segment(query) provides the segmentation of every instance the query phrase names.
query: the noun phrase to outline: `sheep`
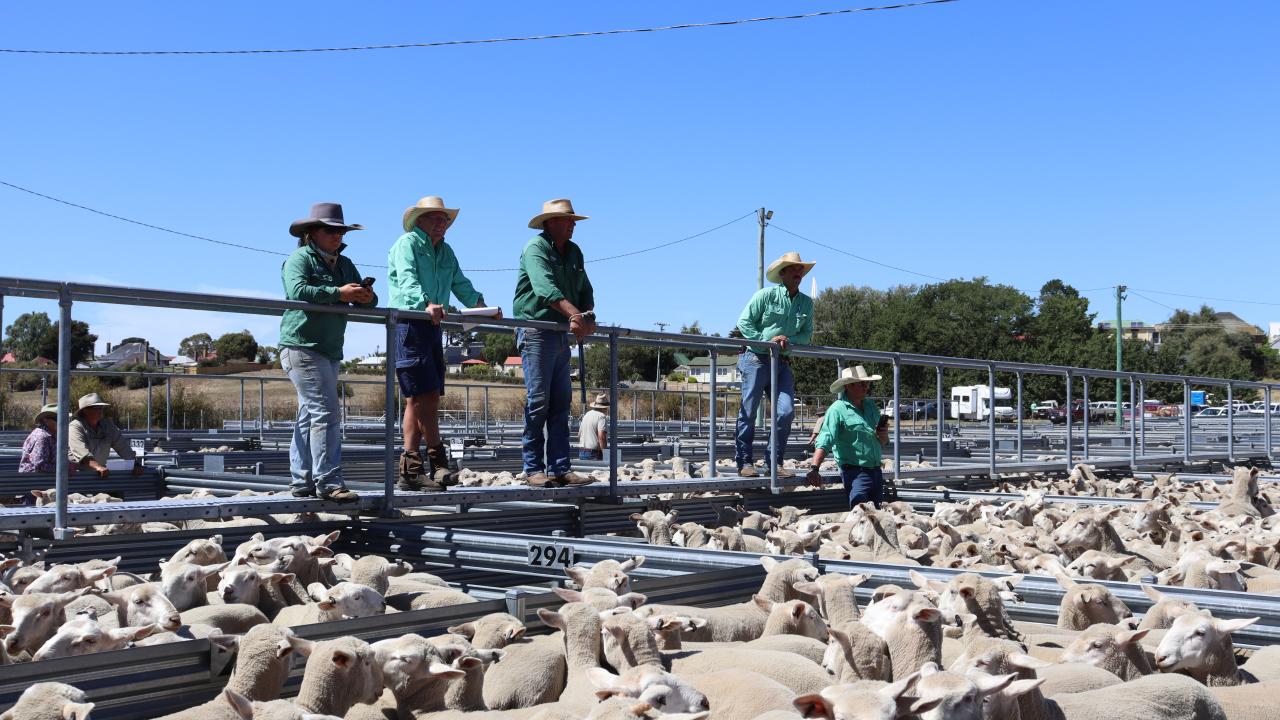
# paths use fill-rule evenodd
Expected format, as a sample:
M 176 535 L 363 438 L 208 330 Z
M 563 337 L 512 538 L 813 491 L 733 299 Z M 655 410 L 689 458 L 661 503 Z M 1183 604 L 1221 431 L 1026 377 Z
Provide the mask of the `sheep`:
M 257 607 L 266 614 L 274 616 L 287 605 L 279 594 L 271 592 L 271 586 L 292 583 L 297 577 L 291 573 L 263 571 L 260 566 L 239 564 L 230 567 L 222 572 L 216 586 L 216 597 L 223 604 L 240 603 Z
M 812 637 L 796 634 L 783 634 L 781 635 L 765 635 L 757 639 L 745 642 L 742 647 L 746 649 L 776 651 L 790 653 L 807 659 L 820 666 L 827 651 L 827 643 Z
M 356 703 L 374 703 L 382 693 L 383 682 L 381 669 L 375 661 L 374 652 L 367 642 L 347 636 L 310 644 L 309 654 L 296 704 L 311 713 L 343 715 Z
M 483 686 L 487 669 L 505 657 L 505 651 L 498 649 L 477 649 L 461 636 L 451 634 L 429 638 L 430 642 L 442 651 L 442 656 L 456 655 L 451 664 L 454 669 L 462 670 L 464 677 L 448 681 L 444 696 L 445 708 L 465 712 L 488 710 L 483 698 Z
M 440 648 L 421 636 L 414 634 L 405 635 L 376 642 L 370 646 L 380 678 L 394 698 L 396 710 L 405 718 L 416 713 L 446 710 L 445 695 L 448 681 L 464 677 L 464 671 L 449 666 Z M 463 648 L 453 648 L 458 655 Z
M 797 583 L 793 588 L 798 592 L 814 596 L 817 600 L 817 607 L 829 625 L 836 625 L 859 619 L 859 613 L 855 590 L 870 577 L 866 574 L 845 575 L 838 573 L 826 573 L 819 576 L 816 581 Z
M 313 643 L 295 637 L 290 630 L 261 624 L 242 636 L 230 635 L 212 636 L 210 641 L 236 653 L 235 664 L 222 694 L 200 705 L 154 719 L 164 720 L 235 720 L 241 716 L 225 692 L 230 692 L 245 702 L 265 702 L 277 699 L 290 672 L 293 652 L 309 653 Z
M 389 560 L 377 555 L 367 555 L 353 562 L 351 566 L 349 581 L 353 583 L 365 585 L 381 595 L 386 596 L 389 590 L 390 583 L 389 578 L 395 576 L 403 576 L 412 571 L 412 565 L 402 560 Z
M 837 683 L 847 683 L 859 680 L 878 680 L 889 681 L 893 677 L 891 660 L 888 646 L 885 640 L 858 621 L 847 621 L 837 626 L 833 625 L 828 630 L 829 635 L 828 648 L 821 665 L 830 673 Z
M 691 634 L 706 626 L 707 621 L 703 618 L 697 618 L 669 613 L 669 614 L 647 616 L 647 621 L 660 650 L 667 651 L 681 650 L 683 646 L 682 634 L 687 633 Z
M 770 678 L 753 672 L 737 669 L 688 674 L 681 674 L 694 688 L 706 696 L 714 718 L 728 720 L 739 718 L 756 718 L 771 711 L 788 711 L 793 708 L 792 703 L 795 693 L 785 686 Z
M 24 651 L 33 656 L 47 640 L 52 637 L 58 628 L 66 622 L 66 605 L 90 591 L 89 587 L 71 591 L 60 593 L 26 593 L 15 596 L 0 595 L 0 605 L 7 606 L 12 614 L 11 624 L 15 629 L 5 638 L 7 653 L 12 657 Z
M 583 590 L 599 587 L 611 590 L 621 595 L 631 591 L 630 577 L 626 574 L 643 565 L 644 557 L 638 555 L 622 562 L 610 559 L 603 560 L 587 568 L 574 566 L 563 569 L 565 574 Z
M 777 602 L 758 596 L 753 596 L 753 601 L 768 614 L 761 636 L 774 635 L 794 634 L 821 640 L 827 638 L 827 625 L 813 607 L 804 601 L 798 600 Z
M 70 657 L 99 652 L 122 649 L 132 642 L 147 637 L 159 628 L 154 624 L 138 627 L 129 627 L 117 629 L 104 628 L 97 622 L 95 613 L 91 611 L 63 624 L 32 656 L 33 661 Z
M 711 534 L 707 528 L 698 523 L 692 522 L 685 522 L 674 526 L 674 531 L 672 537 L 673 545 L 692 548 L 707 547 Z
M 207 580 L 225 569 L 230 563 L 204 566 L 185 562 L 171 562 L 161 561 L 159 565 L 160 569 L 159 585 L 162 591 L 180 612 L 207 604 Z
M 431 586 L 421 586 L 425 589 L 411 592 L 394 594 L 386 598 L 386 604 L 399 611 L 426 609 L 479 602 L 466 593 L 452 588 Z
M 1163 672 L 1177 671 L 1190 676 L 1209 686 L 1227 686 L 1255 681 L 1237 668 L 1231 634 L 1256 622 L 1261 618 L 1233 619 L 1216 619 L 1207 609 L 1198 612 L 1185 614 L 1177 618 L 1160 643 L 1155 656 L 1156 665 Z
M 859 683 L 832 686 L 819 693 L 800 695 L 794 699 L 794 705 L 803 718 L 826 718 L 830 720 L 887 720 L 925 713 L 939 705 L 943 698 L 922 699 L 907 693 L 908 689 L 918 679 L 918 673 L 914 673 L 898 681 L 878 688 Z
M 669 546 L 674 545 L 672 526 L 678 517 L 678 511 L 674 510 L 668 513 L 657 510 L 651 510 L 644 513 L 632 513 L 628 518 L 637 525 L 637 527 L 648 544 L 659 546 Z
M 99 613 L 98 619 L 104 626 L 116 628 L 154 624 L 164 631 L 176 631 L 182 624 L 179 612 L 155 584 L 142 584 L 111 592 L 81 596 L 67 605 L 67 611 L 74 614 L 90 603 L 105 605 L 110 612 L 109 616 Z
M 116 565 L 121 558 L 117 557 L 97 569 L 83 569 L 77 565 L 54 565 L 26 586 L 22 593 L 61 593 L 83 588 L 94 587 L 99 581 L 109 577 L 116 572 Z
M 1152 673 L 1153 669 L 1145 651 L 1138 642 L 1150 631 L 1143 629 L 1135 630 L 1108 624 L 1098 623 L 1087 628 L 1065 648 L 1060 658 L 1062 663 L 1080 662 L 1104 669 L 1124 680 L 1129 680 Z
M 283 626 L 295 626 L 335 620 L 368 617 L 383 614 L 386 609 L 386 602 L 377 592 L 367 586 L 349 582 L 344 582 L 327 589 L 319 583 L 313 583 L 307 588 L 315 604 L 291 606 L 282 609 L 271 622 Z
M 984 697 L 1004 691 L 1016 677 L 1013 673 L 996 676 L 983 673 L 973 673 L 967 676 L 941 670 L 933 663 L 926 663 L 921 669 L 913 692 L 923 701 L 938 700 L 931 709 L 917 712 L 923 720 L 981 720 L 983 716 Z M 1016 697 L 1012 696 L 1006 699 L 1012 703 L 1016 703 Z M 1030 690 L 1031 686 L 1025 686 L 1026 690 Z
M 963 573 L 952 578 L 947 584 L 942 586 L 937 605 L 944 617 L 950 620 L 964 614 L 975 615 L 977 625 L 987 636 L 1021 640 L 1020 634 L 1007 614 L 1001 596 L 1001 592 L 1008 592 L 1023 578 L 1019 575 L 1001 578 L 1000 584 L 975 573 Z M 908 571 L 918 587 L 929 588 L 942 583 L 931 582 L 915 571 Z M 1009 590 L 1001 591 L 1001 585 Z
M 1102 580 L 1128 581 L 1129 577 L 1125 572 L 1123 568 L 1137 560 L 1137 556 L 1131 555 L 1115 556 L 1096 550 L 1087 550 L 1065 567 L 1070 574 L 1080 577 Z
M 1084 692 L 1059 694 L 1046 701 L 1044 710 L 1048 717 L 1060 717 L 1066 720 L 1095 720 L 1103 713 L 1108 720 L 1228 720 L 1223 708 L 1205 686 L 1191 678 L 1176 674 L 1156 674 L 1108 687 Z
M 640 593 L 632 592 L 621 595 L 604 588 L 590 588 L 586 590 L 579 591 L 562 588 L 553 588 L 553 592 L 566 602 L 586 602 L 601 611 L 609 610 L 620 607 L 635 609 L 642 605 L 646 600 L 646 596 Z
M 1058 574 L 1057 583 L 1067 591 L 1060 603 L 1057 627 L 1068 630 L 1082 630 L 1095 623 L 1119 624 L 1121 620 L 1128 617 L 1132 614 L 1124 603 L 1112 595 L 1108 589 L 1101 585 L 1077 583 L 1064 575 Z
M 490 613 L 470 622 L 446 628 L 449 633 L 461 635 L 468 640 L 476 649 L 496 649 L 503 648 L 523 637 L 526 629 L 519 619 L 507 613 Z
M 1258 468 L 1239 466 L 1234 468 L 1228 498 L 1219 504 L 1217 511 L 1228 516 L 1249 516 L 1258 518 L 1273 515 L 1274 511 L 1270 504 L 1260 498 L 1257 478 L 1260 473 Z
M 487 673 L 483 690 L 484 701 L 487 707 L 498 710 L 521 708 L 556 701 L 565 685 L 567 670 L 562 638 L 544 635 L 525 639 L 515 639 L 503 648 L 507 654 L 503 661 L 491 667 Z
M 76 687 L 56 682 L 45 682 L 31 685 L 24 690 L 13 706 L 0 715 L 0 720 L 88 720 L 95 703 L 87 702 L 85 694 Z
M 1142 591 L 1155 603 L 1146 611 L 1137 629 L 1166 629 L 1172 626 L 1173 621 L 1179 616 L 1187 612 L 1194 612 L 1199 609 L 1193 603 L 1160 592 L 1148 585 L 1142 585 Z
M 256 607 L 241 603 L 230 603 L 217 605 L 204 605 L 180 612 L 180 617 L 184 625 L 208 625 L 219 628 L 223 633 L 245 633 L 252 627 L 269 622 L 268 618 Z
M 630 670 L 641 665 L 661 665 L 662 656 L 647 620 L 625 610 L 616 608 L 600 613 L 603 644 L 602 645 L 603 655 L 608 664 L 619 671 Z
M 656 666 L 639 666 L 620 675 L 613 674 L 602 668 L 588 670 L 588 677 L 597 689 L 597 697 L 619 696 L 638 699 L 660 710 L 664 716 L 679 713 L 690 713 L 710 710 L 708 698 L 685 680 Z

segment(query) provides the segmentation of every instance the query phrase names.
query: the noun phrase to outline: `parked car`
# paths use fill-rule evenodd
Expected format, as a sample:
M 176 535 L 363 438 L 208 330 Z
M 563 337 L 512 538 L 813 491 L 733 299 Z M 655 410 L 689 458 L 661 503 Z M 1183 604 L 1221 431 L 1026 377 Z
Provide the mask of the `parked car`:
M 1031 404 L 1031 417 L 1037 419 L 1047 419 L 1050 411 L 1059 407 L 1058 401 L 1054 400 L 1048 400 Z
M 1227 408 L 1217 407 L 1206 407 L 1195 413 L 1193 417 L 1198 418 L 1215 417 L 1227 417 L 1228 413 Z
M 996 420 L 1005 421 L 1013 420 L 1015 417 L 1015 413 L 1014 408 L 1007 406 L 997 406 L 993 408 L 993 414 Z

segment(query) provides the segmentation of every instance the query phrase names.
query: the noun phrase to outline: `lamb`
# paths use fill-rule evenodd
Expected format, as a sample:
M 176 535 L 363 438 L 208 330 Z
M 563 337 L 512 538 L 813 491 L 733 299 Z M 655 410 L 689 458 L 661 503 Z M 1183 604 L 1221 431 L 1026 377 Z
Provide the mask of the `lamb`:
M 637 527 L 648 544 L 659 546 L 674 546 L 672 526 L 678 516 L 678 511 L 673 510 L 669 513 L 665 513 L 659 510 L 651 510 L 644 513 L 633 513 L 629 516 L 631 521 L 636 523 Z
M 588 676 L 597 689 L 597 696 L 603 698 L 611 696 L 634 698 L 659 709 L 664 716 L 677 713 L 690 713 L 710 710 L 708 698 L 685 680 L 656 666 L 640 666 L 624 673 L 620 676 L 599 668 L 588 671 Z
M 22 593 L 61 593 L 83 588 L 93 587 L 100 581 L 116 573 L 116 565 L 121 558 L 117 557 L 103 564 L 100 568 L 86 569 L 76 565 L 54 565 L 27 585 Z
M 567 671 L 562 638 L 545 635 L 527 639 L 515 640 L 503 648 L 507 654 L 503 661 L 490 668 L 486 675 L 483 695 L 486 706 L 497 710 L 521 708 L 556 701 L 565 686 Z
M 206 605 L 179 612 L 183 624 L 191 626 L 206 625 L 215 627 L 224 633 L 244 633 L 255 626 L 269 622 L 268 618 L 256 607 L 241 603 L 230 603 L 232 604 Z
M 229 563 L 205 566 L 182 562 L 162 562 L 160 564 L 160 574 L 159 585 L 162 591 L 180 612 L 207 604 L 207 581 L 226 568 Z
M 395 576 L 403 576 L 412 571 L 412 565 L 402 560 L 389 560 L 377 555 L 366 555 L 352 563 L 349 581 L 353 583 L 365 585 L 384 597 L 389 593 L 389 578 Z
M 769 614 L 761 636 L 793 634 L 821 640 L 827 638 L 827 625 L 813 607 L 804 601 L 798 600 L 782 602 L 775 602 L 759 596 L 753 596 L 753 601 L 763 610 Z
M 979 628 L 988 636 L 1020 640 L 1021 636 L 1006 612 L 1001 595 L 1001 585 L 1010 589 L 1022 580 L 1022 576 L 1017 575 L 1001 579 L 1000 585 L 976 573 L 964 573 L 954 577 L 944 586 L 938 602 L 938 608 L 948 620 L 963 614 L 974 615 Z M 932 585 L 923 576 L 914 571 L 910 571 L 912 577 L 919 587 L 923 581 L 927 586 Z
M 583 590 L 595 587 L 599 587 L 611 590 L 619 594 L 624 594 L 631 591 L 630 579 L 627 573 L 641 566 L 644 561 L 644 557 L 638 555 L 622 562 L 610 559 L 600 561 L 588 568 L 576 567 L 565 568 L 564 573 Z
M 768 650 L 739 648 L 731 646 L 711 646 L 696 652 L 686 651 L 669 656 L 671 671 L 685 677 L 722 670 L 749 671 L 769 678 L 789 688 L 794 693 L 807 693 L 819 691 L 830 683 L 830 676 L 819 664 L 792 653 Z M 700 686 L 700 690 L 712 695 Z
M 1257 478 L 1260 473 L 1258 468 L 1239 466 L 1234 468 L 1228 498 L 1219 504 L 1217 511 L 1228 516 L 1248 516 L 1259 518 L 1273 515 L 1275 511 L 1270 504 L 1260 497 Z
M 1176 674 L 1156 674 L 1108 687 L 1084 692 L 1059 694 L 1046 701 L 1044 711 L 1051 717 L 1061 717 L 1067 720 L 1096 720 L 1102 708 L 1107 720 L 1229 720 L 1221 706 L 1205 686 L 1191 678 Z
M 383 614 L 387 608 L 383 598 L 370 587 L 348 582 L 344 582 L 327 589 L 319 583 L 314 583 L 307 588 L 315 603 L 311 604 L 285 607 L 272 619 L 273 624 L 287 627 L 335 620 L 368 617 Z
M 1165 629 L 1171 627 L 1174 620 L 1182 614 L 1198 610 L 1194 603 L 1161 593 L 1151 586 L 1142 585 L 1143 592 L 1155 603 L 1146 611 L 1137 629 Z
M 86 702 L 86 695 L 76 687 L 57 682 L 46 682 L 32 685 L 25 689 L 12 707 L 0 715 L 0 720 L 89 720 L 90 712 L 96 703 Z
M 674 545 L 693 548 L 707 547 L 711 535 L 707 528 L 696 522 L 685 522 L 674 526 L 674 531 L 672 537 Z
M 821 665 L 834 677 L 837 683 L 848 683 L 860 680 L 879 680 L 888 681 L 892 679 L 892 666 L 888 645 L 884 640 L 858 621 L 847 621 L 837 626 L 829 627 L 829 644 Z
M 376 664 L 373 649 L 364 641 L 349 636 L 310 644 L 308 660 L 296 704 L 311 713 L 343 716 L 355 703 L 374 703 L 381 694 L 383 685 L 381 668 Z
M 474 621 L 447 628 L 448 633 L 460 635 L 467 639 L 476 649 L 496 649 L 503 648 L 523 637 L 526 629 L 521 621 L 514 616 L 506 613 L 492 613 L 483 616 Z
M 1066 647 L 1060 658 L 1063 663 L 1080 662 L 1104 669 L 1127 681 L 1154 673 L 1146 652 L 1138 642 L 1150 631 L 1143 629 L 1135 630 L 1125 627 L 1099 623 L 1086 629 Z
M 926 663 L 921 669 L 914 690 L 920 701 L 937 700 L 936 704 L 928 710 L 919 712 L 922 720 L 981 720 L 983 716 L 984 697 L 999 693 L 1009 687 L 1015 677 L 1014 673 L 997 676 L 982 673 L 973 673 L 967 676 L 941 670 L 933 663 Z M 1039 684 L 1038 680 L 1018 686 L 1023 693 Z M 1016 702 L 1016 692 L 1004 699 L 1011 705 Z
M 1214 618 L 1208 610 L 1185 614 L 1177 618 L 1160 643 L 1155 658 L 1156 664 L 1162 672 L 1180 672 L 1190 676 L 1209 686 L 1228 686 L 1256 680 L 1237 669 L 1231 633 L 1257 622 L 1260 618 L 1235 619 L 1231 620 Z
M 23 652 L 34 655 L 40 648 L 66 621 L 66 605 L 90 591 L 88 587 L 72 591 L 60 593 L 26 593 L 16 596 L 0 595 L 0 605 L 7 606 L 11 613 L 14 630 L 5 639 L 7 652 L 11 657 Z
M 1060 603 L 1057 627 L 1068 630 L 1082 630 L 1095 623 L 1105 623 L 1115 625 L 1132 614 L 1124 603 L 1112 595 L 1108 589 L 1100 585 L 1078 583 L 1064 575 L 1058 575 L 1057 580 L 1059 585 L 1067 591 Z
M 862 683 L 831 686 L 820 693 L 803 695 L 794 698 L 794 705 L 803 718 L 825 718 L 829 720 L 887 720 L 925 713 L 939 705 L 942 698 L 935 698 L 927 700 L 908 694 L 908 688 L 918 679 L 918 673 L 914 673 L 896 682 L 879 688 Z
M 855 589 L 870 577 L 866 574 L 846 575 L 838 573 L 827 573 L 819 576 L 816 581 L 798 583 L 793 587 L 796 591 L 814 596 L 817 600 L 817 606 L 829 625 L 833 626 L 859 619 L 859 612 L 856 600 Z
M 731 719 L 742 718 L 756 718 L 772 711 L 790 711 L 795 693 L 780 683 L 760 674 L 741 670 L 720 670 L 698 674 L 681 674 L 689 683 L 706 696 L 715 718 Z
M 65 623 L 32 656 L 32 661 L 78 656 L 92 653 L 122 649 L 132 642 L 146 637 L 159 629 L 154 624 L 138 627 L 115 629 L 104 628 L 97 622 L 95 613 L 89 611 Z
M 295 650 L 304 653 L 310 652 L 311 643 L 295 637 L 290 630 L 261 624 L 242 636 L 215 636 L 210 640 L 228 649 L 238 648 L 235 664 L 225 689 L 246 700 L 264 702 L 277 699 L 290 672 L 292 655 Z M 235 720 L 238 716 L 226 695 L 220 695 L 206 703 L 155 719 L 158 720 Z
M 452 662 L 452 668 L 463 671 L 464 677 L 448 681 L 444 696 L 445 707 L 452 710 L 471 712 L 489 710 L 483 699 L 483 688 L 486 670 L 494 663 L 501 661 L 505 656 L 505 651 L 498 649 L 479 649 L 474 647 L 463 637 L 456 635 L 445 635 L 431 638 L 430 642 L 442 651 L 442 656 L 450 655 L 457 651 L 458 655 Z
M 371 646 L 379 674 L 394 698 L 396 710 L 406 718 L 418 713 L 444 710 L 447 681 L 464 677 L 464 671 L 449 666 L 440 649 L 425 638 L 415 634 L 408 634 L 400 637 L 379 641 Z M 460 653 L 462 648 L 454 648 Z
M 110 592 L 83 596 L 69 603 L 66 610 L 74 614 L 90 603 L 105 605 L 110 612 L 109 616 L 99 613 L 98 620 L 106 627 L 116 628 L 154 624 L 164 631 L 176 631 L 182 624 L 180 615 L 176 608 L 155 584 L 142 584 Z
M 240 564 L 228 568 L 222 572 L 216 586 L 216 596 L 222 604 L 240 603 L 257 607 L 266 614 L 273 616 L 288 605 L 279 593 L 267 592 L 262 591 L 273 585 L 277 586 L 293 582 L 297 577 L 291 573 L 263 571 L 259 566 Z

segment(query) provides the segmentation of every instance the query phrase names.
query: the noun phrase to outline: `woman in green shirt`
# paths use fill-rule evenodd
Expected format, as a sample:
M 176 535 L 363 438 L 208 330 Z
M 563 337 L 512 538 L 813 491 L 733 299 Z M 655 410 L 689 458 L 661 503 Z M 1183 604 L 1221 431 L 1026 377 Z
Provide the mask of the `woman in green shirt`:
M 867 397 L 869 383 L 882 378 L 878 375 L 868 375 L 862 365 L 845 369 L 829 389 L 840 396 L 827 410 L 817 437 L 811 468 L 806 478 L 810 484 L 823 484 L 819 469 L 828 452 L 832 452 L 840 466 L 841 478 L 849 499 L 850 510 L 861 503 L 871 501 L 878 508 L 882 501 L 883 483 L 881 446 L 888 441 L 887 429 L 879 427 L 881 413 L 875 402 Z

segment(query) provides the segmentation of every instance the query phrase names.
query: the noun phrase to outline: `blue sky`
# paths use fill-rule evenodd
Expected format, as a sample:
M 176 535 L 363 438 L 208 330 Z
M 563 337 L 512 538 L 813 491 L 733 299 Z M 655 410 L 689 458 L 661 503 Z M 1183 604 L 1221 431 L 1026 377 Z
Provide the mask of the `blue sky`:
M 215 57 L 73 57 L 0 54 L 6 108 L 0 115 L 0 180 L 132 218 L 204 236 L 286 252 L 294 245 L 286 227 L 317 201 L 339 201 L 368 230 L 348 236 L 357 264 L 384 264 L 404 208 L 425 194 L 439 194 L 462 211 L 448 238 L 480 291 L 509 309 L 515 273 L 474 270 L 514 267 L 542 200 L 567 195 L 590 219 L 576 235 L 589 260 L 690 236 L 767 205 L 779 226 L 834 247 L 925 274 L 948 278 L 983 276 L 1033 293 L 1053 276 L 1085 289 L 1101 319 L 1114 315 L 1111 284 L 1146 289 L 1126 302 L 1126 317 L 1154 322 L 1200 301 L 1144 291 L 1158 290 L 1277 304 L 1211 303 L 1264 327 L 1280 315 L 1270 278 L 1280 258 L 1280 58 L 1274 51 L 1280 4 L 1272 2 L 961 0 L 949 5 L 744 26 L 540 42 L 352 53 Z M 341 46 L 611 29 L 856 7 L 856 2 L 555 3 L 20 3 L 0 7 L 0 47 L 66 49 L 190 49 Z M 279 259 L 134 227 L 0 187 L 7 275 L 279 297 Z M 756 285 L 756 225 L 752 218 L 664 250 L 590 265 L 601 321 L 639 327 L 693 322 L 723 333 Z M 84 305 L 76 310 L 106 342 L 138 333 L 171 353 L 186 334 L 250 329 L 264 344 L 276 341 L 273 318 Z M 885 288 L 922 278 L 868 264 L 771 229 L 767 259 L 792 249 L 819 262 L 813 273 L 820 287 L 856 284 Z M 366 354 L 384 342 L 377 328 L 353 327 L 347 356 Z M 9 298 L 4 323 L 29 309 L 57 310 L 52 303 Z

